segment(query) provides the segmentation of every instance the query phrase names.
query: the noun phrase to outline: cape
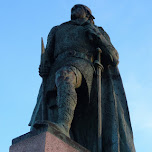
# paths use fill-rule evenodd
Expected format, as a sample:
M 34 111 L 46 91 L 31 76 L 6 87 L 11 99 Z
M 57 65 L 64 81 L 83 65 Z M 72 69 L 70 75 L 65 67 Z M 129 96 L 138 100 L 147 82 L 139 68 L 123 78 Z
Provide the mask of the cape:
M 126 97 L 121 78 L 119 71 L 117 66 L 106 66 L 102 72 L 101 89 L 101 94 L 102 128 L 102 152 L 135 152 L 134 144 L 133 139 L 133 134 L 130 119 L 127 102 Z M 98 122 L 97 109 L 98 105 L 97 100 L 97 78 L 95 72 L 91 82 L 92 83 L 90 89 L 85 80 L 85 73 L 83 76 L 83 81 L 81 87 L 77 89 L 78 101 L 75 111 L 74 116 L 71 127 L 70 134 L 72 139 L 91 151 L 92 152 L 97 152 L 97 133 L 98 131 L 97 126 Z M 38 121 L 42 120 L 42 97 L 43 89 L 41 85 L 37 99 L 37 102 L 32 115 L 31 120 L 29 124 L 32 131 L 34 124 Z M 49 121 L 54 122 L 57 120 L 57 115 L 56 94 L 56 90 L 52 90 L 49 94 L 48 101 L 49 112 L 48 119 Z M 89 94 L 87 93 L 89 88 Z
M 107 67 L 102 74 L 102 82 L 101 86 L 102 86 L 101 94 L 102 100 L 101 98 L 102 104 L 102 139 L 103 151 L 110 152 L 135 152 L 132 129 L 130 119 L 126 98 L 122 82 L 119 71 L 117 67 Z M 77 106 L 76 113 L 72 125 L 71 129 L 72 135 L 72 139 L 93 152 L 97 152 L 97 106 L 96 81 L 96 77 L 94 77 L 92 90 L 91 95 L 91 102 L 88 104 L 87 102 L 82 105 L 81 106 L 79 101 Z M 41 85 L 37 101 L 30 123 L 32 127 L 36 121 L 42 119 L 41 109 L 42 101 L 42 87 Z M 56 103 L 52 100 L 53 102 L 51 103 L 52 107 Z

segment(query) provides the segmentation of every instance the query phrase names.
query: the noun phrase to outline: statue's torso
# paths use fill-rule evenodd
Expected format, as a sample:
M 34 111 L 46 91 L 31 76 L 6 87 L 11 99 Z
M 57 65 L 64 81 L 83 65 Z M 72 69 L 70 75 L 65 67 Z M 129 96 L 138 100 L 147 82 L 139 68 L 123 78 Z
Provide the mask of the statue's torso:
M 72 51 L 74 50 L 78 52 L 82 52 L 86 54 L 87 55 L 92 56 L 94 51 L 95 51 L 95 47 L 91 44 L 85 31 L 85 26 L 76 25 L 68 23 L 64 23 L 59 26 L 57 32 L 55 34 L 55 41 L 54 56 L 56 57 L 60 54 L 66 51 Z
M 50 84 L 48 90 L 52 90 L 54 85 L 55 85 L 54 81 L 55 77 L 55 74 L 57 70 L 64 66 L 73 66 L 77 68 L 81 73 L 85 79 L 88 87 L 88 91 L 90 95 L 91 86 L 93 77 L 94 69 L 94 67 L 92 61 L 94 60 L 91 60 L 95 52 L 96 54 L 96 48 L 93 43 L 91 43 L 86 33 L 86 28 L 88 28 L 88 26 L 82 26 L 74 24 L 67 22 L 58 26 L 54 36 L 54 47 L 53 51 L 55 62 L 52 64 L 51 69 L 50 75 L 48 79 L 48 83 Z M 71 52 L 76 52 L 76 55 L 75 53 L 71 55 Z M 87 57 L 87 58 L 84 57 L 88 56 Z M 65 53 L 68 52 L 67 54 Z M 80 55 L 83 54 L 82 56 Z

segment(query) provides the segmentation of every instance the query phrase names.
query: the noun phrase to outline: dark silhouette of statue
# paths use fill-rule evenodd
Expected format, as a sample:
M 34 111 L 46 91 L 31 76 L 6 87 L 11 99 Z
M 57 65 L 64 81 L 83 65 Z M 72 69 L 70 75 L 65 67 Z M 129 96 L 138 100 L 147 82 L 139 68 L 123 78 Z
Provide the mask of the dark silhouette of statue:
M 102 49 L 101 58 L 101 64 L 103 65 L 104 69 L 102 73 L 101 84 L 101 94 L 102 138 L 102 152 L 134 152 L 133 136 L 125 93 L 123 87 L 121 78 L 117 67 L 119 58 L 116 50 L 112 44 L 108 35 L 101 26 L 100 28 L 94 24 L 94 17 L 92 14 L 90 9 L 86 6 L 78 4 L 71 9 L 71 20 L 60 25 L 52 28 L 48 36 L 45 52 L 42 56 L 42 61 L 39 68 L 40 75 L 44 80 L 40 88 L 39 94 L 37 99 L 37 103 L 35 108 L 29 125 L 31 126 L 31 131 L 37 129 L 37 123 L 41 121 L 46 121 L 51 122 L 64 134 L 88 149 L 92 152 L 97 152 L 98 117 L 97 110 L 98 105 L 97 94 L 97 79 L 96 70 L 94 63 L 97 57 L 97 48 Z

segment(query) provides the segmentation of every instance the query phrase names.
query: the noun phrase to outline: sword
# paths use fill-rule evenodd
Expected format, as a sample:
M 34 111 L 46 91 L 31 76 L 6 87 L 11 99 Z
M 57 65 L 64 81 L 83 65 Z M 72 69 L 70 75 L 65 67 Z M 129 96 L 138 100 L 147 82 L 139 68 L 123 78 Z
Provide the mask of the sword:
M 102 152 L 102 112 L 101 97 L 101 72 L 103 72 L 103 67 L 101 63 L 101 56 L 102 50 L 99 48 L 96 49 L 98 54 L 97 53 L 97 58 L 94 63 L 96 67 L 97 83 L 97 90 L 98 106 L 98 152 Z
M 42 122 L 46 121 L 47 119 L 47 112 L 46 97 L 46 93 L 45 95 L 46 91 L 45 92 L 46 84 L 46 79 L 47 81 L 46 77 L 43 77 L 42 80 Z M 45 49 L 43 41 L 43 39 L 41 36 L 41 61 L 40 65 L 44 65 L 45 63 L 44 52 L 45 54 Z

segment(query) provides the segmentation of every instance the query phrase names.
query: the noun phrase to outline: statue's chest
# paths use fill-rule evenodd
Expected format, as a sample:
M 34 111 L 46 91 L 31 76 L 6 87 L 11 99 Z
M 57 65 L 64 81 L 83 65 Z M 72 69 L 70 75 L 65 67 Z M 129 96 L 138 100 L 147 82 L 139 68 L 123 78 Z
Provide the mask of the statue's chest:
M 65 45 L 71 44 L 75 45 L 73 44 L 78 44 L 80 45 L 86 43 L 87 43 L 88 39 L 87 39 L 85 31 L 83 26 L 71 25 L 67 25 L 65 26 L 64 26 L 58 29 L 57 33 L 56 34 L 56 42 L 59 43 L 63 43 Z

